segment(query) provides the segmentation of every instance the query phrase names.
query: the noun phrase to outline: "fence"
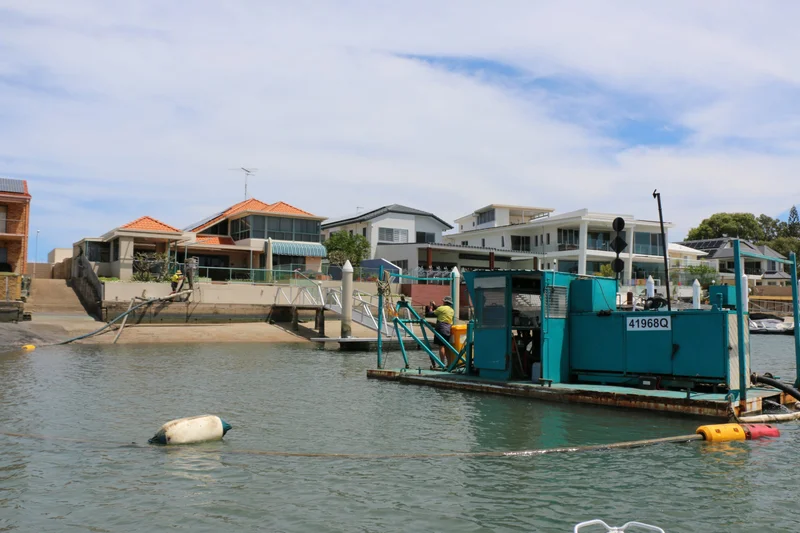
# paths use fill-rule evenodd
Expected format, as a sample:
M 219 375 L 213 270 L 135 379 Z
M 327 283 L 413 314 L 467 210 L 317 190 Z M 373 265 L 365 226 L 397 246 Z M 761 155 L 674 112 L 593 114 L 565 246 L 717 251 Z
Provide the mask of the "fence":
M 275 269 L 271 270 L 229 267 L 214 267 L 198 266 L 196 269 L 198 282 L 215 282 L 257 284 L 269 284 L 306 285 L 313 284 L 313 282 L 328 279 L 328 276 L 320 272 L 310 271 Z M 172 263 L 167 271 L 171 274 L 180 269 L 185 274 L 187 266 L 182 263 Z
M 71 280 L 71 284 L 87 312 L 100 320 L 102 316 L 102 303 L 104 296 L 104 287 L 93 270 L 92 266 L 85 255 L 81 255 L 73 261 L 73 270 Z

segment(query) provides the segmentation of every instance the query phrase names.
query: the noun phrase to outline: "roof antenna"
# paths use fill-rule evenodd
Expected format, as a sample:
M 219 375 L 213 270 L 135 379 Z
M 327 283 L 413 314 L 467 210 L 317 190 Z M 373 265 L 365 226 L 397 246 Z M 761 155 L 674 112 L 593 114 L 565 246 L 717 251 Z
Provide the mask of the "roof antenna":
M 244 196 L 245 200 L 249 199 L 248 198 L 247 188 L 248 186 L 248 178 L 256 173 L 259 169 L 252 167 L 248 168 L 242 167 L 237 168 L 232 168 L 228 170 L 237 171 L 243 171 L 245 175 Z
M 356 214 L 358 214 L 359 213 L 361 209 L 365 209 L 361 206 L 356 206 Z

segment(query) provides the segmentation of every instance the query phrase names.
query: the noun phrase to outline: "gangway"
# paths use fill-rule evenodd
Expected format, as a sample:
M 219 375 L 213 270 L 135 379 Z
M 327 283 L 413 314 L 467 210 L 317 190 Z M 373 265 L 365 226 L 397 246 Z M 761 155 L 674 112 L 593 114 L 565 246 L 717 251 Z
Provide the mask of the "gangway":
M 374 295 L 354 289 L 352 296 L 352 321 L 376 332 L 381 331 L 381 336 L 389 340 L 396 339 L 396 330 L 393 326 L 391 320 L 387 320 L 386 307 L 380 307 L 379 295 Z M 342 314 L 342 289 L 334 287 L 326 289 L 324 308 L 338 314 Z M 409 310 L 406 310 L 406 317 L 410 318 Z M 405 336 L 405 332 L 400 332 L 401 337 Z

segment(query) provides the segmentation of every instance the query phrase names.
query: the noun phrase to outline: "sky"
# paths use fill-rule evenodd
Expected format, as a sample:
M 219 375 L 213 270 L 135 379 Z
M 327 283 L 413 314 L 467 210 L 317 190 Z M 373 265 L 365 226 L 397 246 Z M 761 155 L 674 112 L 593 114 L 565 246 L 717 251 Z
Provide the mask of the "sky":
M 652 190 L 661 192 L 665 219 L 675 224 L 669 239 L 678 240 L 712 212 L 743 211 L 776 216 L 800 201 L 800 34 L 796 30 L 800 4 L 789 2 L 707 2 L 435 1 L 204 1 L 0 0 L 0 176 L 27 179 L 33 196 L 31 227 L 40 231 L 38 253 L 41 261 L 47 252 L 147 215 L 181 228 L 244 199 L 244 174 L 229 169 L 243 166 L 259 168 L 249 182 L 249 195 L 269 203 L 281 200 L 321 216 L 333 217 L 395 202 L 430 211 L 449 221 L 490 203 L 551 207 L 561 212 L 585 208 L 653 220 L 659 217 Z

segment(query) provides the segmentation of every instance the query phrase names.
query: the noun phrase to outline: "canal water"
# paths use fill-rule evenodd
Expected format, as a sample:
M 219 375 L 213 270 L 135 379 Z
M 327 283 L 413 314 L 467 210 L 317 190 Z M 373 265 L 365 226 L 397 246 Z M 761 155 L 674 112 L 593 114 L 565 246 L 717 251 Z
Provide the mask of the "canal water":
M 342 354 L 295 345 L 204 345 L 186 346 L 77 346 L 42 348 L 32 353 L 0 357 L 0 531 L 132 531 L 418 532 L 567 532 L 579 521 L 600 517 L 613 525 L 636 519 L 661 526 L 667 531 L 781 532 L 797 530 L 796 479 L 798 424 L 783 424 L 780 439 L 712 445 L 697 442 L 627 450 L 512 458 L 424 458 L 380 460 L 274 456 L 260 453 L 266 451 L 419 454 L 459 451 L 514 450 L 603 443 L 693 433 L 701 420 L 596 407 L 563 405 L 367 380 L 364 371 L 375 363 L 373 354 Z M 146 441 L 166 420 L 203 413 L 219 414 L 235 427 L 222 442 L 172 448 L 146 446 Z M 792 337 L 753 337 L 753 369 L 794 379 Z

